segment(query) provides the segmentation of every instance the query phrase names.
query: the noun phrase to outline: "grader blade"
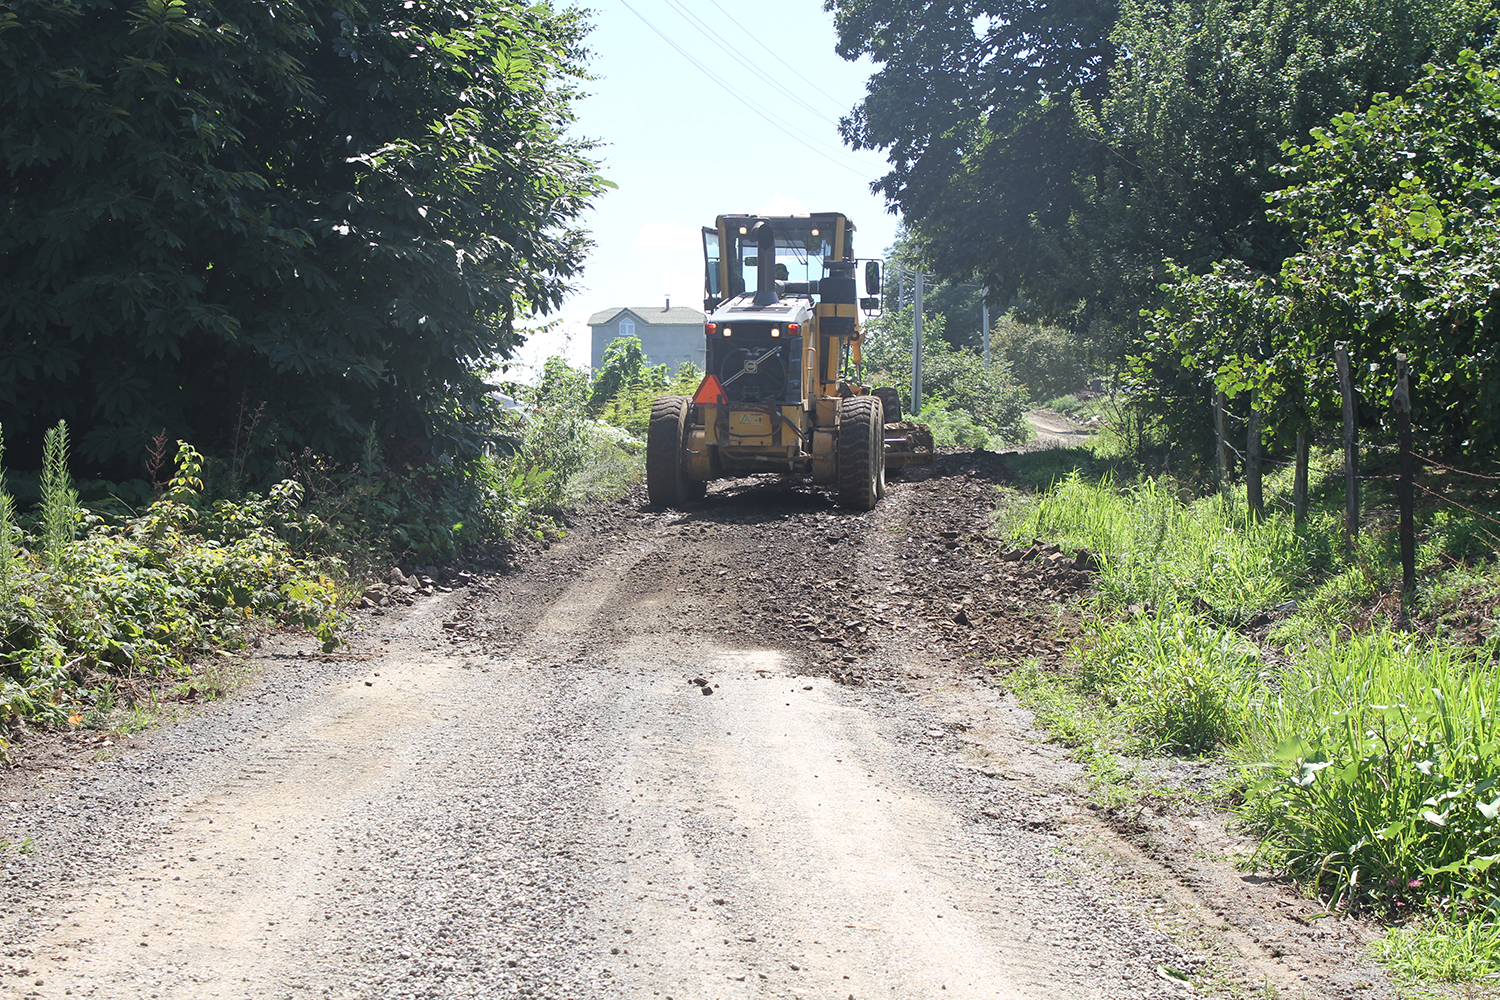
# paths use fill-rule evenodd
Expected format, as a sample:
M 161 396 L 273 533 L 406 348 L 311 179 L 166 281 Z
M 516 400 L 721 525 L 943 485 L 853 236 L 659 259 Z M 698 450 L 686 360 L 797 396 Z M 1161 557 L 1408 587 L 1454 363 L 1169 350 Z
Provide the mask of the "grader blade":
M 935 452 L 933 435 L 928 425 L 911 421 L 884 424 L 885 463 L 888 470 L 899 470 L 911 466 L 933 464 Z

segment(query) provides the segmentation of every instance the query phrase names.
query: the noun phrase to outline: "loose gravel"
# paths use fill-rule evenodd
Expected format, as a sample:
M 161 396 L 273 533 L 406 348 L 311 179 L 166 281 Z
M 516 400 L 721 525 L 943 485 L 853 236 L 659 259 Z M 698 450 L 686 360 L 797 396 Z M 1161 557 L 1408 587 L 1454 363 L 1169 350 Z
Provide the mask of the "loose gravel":
M 508 547 L 490 573 L 375 591 L 349 650 L 324 658 L 300 637 L 278 636 L 261 649 L 253 682 L 185 720 L 121 739 L 40 737 L 22 746 L 19 767 L 0 778 L 0 995 L 22 997 L 859 997 L 1166 997 L 1274 989 L 1314 997 L 1389 995 L 1383 979 L 1356 954 L 1366 932 L 1351 922 L 1327 920 L 1277 886 L 1247 880 L 1219 857 L 1235 840 L 1208 809 L 1126 824 L 1087 802 L 1078 767 L 1038 736 L 1000 683 L 1010 662 L 1062 656 L 1089 584 L 1088 558 L 996 539 L 988 520 L 1006 473 L 1003 455 L 945 454 L 934 469 L 914 471 L 870 514 L 845 513 L 808 488 L 769 480 L 725 483 L 687 511 L 650 511 L 638 496 L 578 518 L 565 537 L 531 554 Z

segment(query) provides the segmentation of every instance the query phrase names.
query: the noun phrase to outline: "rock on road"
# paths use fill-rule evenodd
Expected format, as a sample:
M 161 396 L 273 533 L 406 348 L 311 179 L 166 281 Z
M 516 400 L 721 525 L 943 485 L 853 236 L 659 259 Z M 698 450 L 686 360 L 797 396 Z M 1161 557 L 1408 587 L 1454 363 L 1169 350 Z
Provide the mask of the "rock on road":
M 124 998 L 280 997 L 1061 998 L 1186 996 L 1186 981 L 1267 983 L 1332 996 L 1368 969 L 1311 978 L 1254 944 L 1095 823 L 1064 788 L 1073 765 L 1026 734 L 1023 715 L 989 687 L 953 672 L 917 628 L 901 628 L 833 658 L 780 623 L 801 609 L 778 570 L 787 552 L 812 561 L 833 592 L 878 586 L 922 484 L 899 484 L 872 515 L 842 515 L 814 495 L 750 486 L 684 513 L 639 510 L 584 522 L 529 569 L 368 619 L 347 653 L 328 661 L 292 637 L 267 644 L 257 679 L 206 711 L 100 752 L 14 773 L 0 784 L 2 858 L 0 996 Z M 884 681 L 844 687 L 809 665 L 860 659 L 882 664 Z M 827 525 L 860 538 L 835 550 Z

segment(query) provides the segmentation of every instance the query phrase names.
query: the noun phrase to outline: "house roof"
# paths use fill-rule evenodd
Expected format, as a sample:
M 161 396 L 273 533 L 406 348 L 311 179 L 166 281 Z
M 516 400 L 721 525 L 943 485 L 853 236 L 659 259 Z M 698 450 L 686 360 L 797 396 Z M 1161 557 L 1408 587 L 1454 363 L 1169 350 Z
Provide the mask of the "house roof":
M 610 324 L 622 313 L 627 312 L 638 321 L 648 325 L 702 325 L 705 321 L 705 314 L 700 310 L 682 307 L 664 309 L 660 306 L 643 306 L 639 307 L 616 307 L 596 312 L 589 317 L 588 326 L 598 326 Z

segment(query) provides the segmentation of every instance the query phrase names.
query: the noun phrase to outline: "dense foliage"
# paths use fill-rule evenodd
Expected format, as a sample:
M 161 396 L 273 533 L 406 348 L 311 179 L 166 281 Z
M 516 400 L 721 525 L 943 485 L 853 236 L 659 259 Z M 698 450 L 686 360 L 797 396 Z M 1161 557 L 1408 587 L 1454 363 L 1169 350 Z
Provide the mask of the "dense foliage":
M 1474 53 L 1465 51 L 1453 67 L 1434 67 L 1404 96 L 1381 95 L 1364 114 L 1342 113 L 1304 145 L 1288 148 L 1287 186 L 1271 196 L 1272 214 L 1296 232 L 1301 247 L 1274 276 L 1257 275 L 1234 265 L 1220 265 L 1204 276 L 1178 271 L 1141 363 L 1161 369 L 1175 363 L 1210 375 L 1231 392 L 1249 391 L 1263 409 L 1297 424 L 1338 405 L 1332 359 L 1335 342 L 1348 344 L 1358 390 L 1367 400 L 1387 400 L 1393 388 L 1395 352 L 1407 353 L 1412 369 L 1414 419 L 1452 453 L 1493 454 L 1500 445 L 1500 364 L 1493 356 L 1496 291 L 1500 284 L 1495 193 L 1500 187 L 1499 72 Z
M 9 498 L 0 494 L 0 729 L 17 716 L 49 724 L 78 718 L 91 706 L 111 700 L 120 677 L 186 677 L 192 657 L 239 647 L 266 621 L 307 626 L 330 651 L 338 643 L 337 583 L 344 575 L 342 563 L 325 549 L 325 524 L 301 506 L 303 488 L 296 481 L 284 481 L 266 494 L 210 504 L 202 500 L 201 455 L 180 442 L 174 474 L 161 497 L 139 516 L 113 518 L 79 507 L 68 486 L 65 436 L 56 432 L 49 438 L 48 467 L 63 470 L 60 492 L 49 495 L 29 535 L 10 519 Z
M 1014 384 L 1003 364 L 986 367 L 981 357 L 971 349 L 953 346 L 945 335 L 946 319 L 943 313 L 924 313 L 923 408 L 917 418 L 929 424 L 939 445 L 998 448 L 1025 441 L 1030 433 L 1025 415 L 1028 398 L 1025 389 Z M 872 386 L 895 386 L 905 415 L 910 413 L 912 366 L 911 345 L 913 310 L 909 307 L 896 311 L 889 311 L 868 323 L 862 348 L 864 374 Z
M 583 16 L 542 3 L 294 0 L 269 6 L 247 0 L 6 0 L 0 10 L 0 412 L 24 463 L 35 461 L 43 430 L 65 416 L 74 427 L 79 455 L 91 472 L 133 476 L 146 442 L 160 432 L 201 442 L 212 454 L 248 453 L 258 478 L 306 446 L 342 462 L 358 461 L 371 426 L 391 463 L 471 459 L 497 416 L 483 373 L 518 344 L 515 317 L 557 305 L 588 244 L 573 222 L 601 185 L 583 145 L 565 136 L 582 58 Z
M 1264 198 L 1285 184 L 1278 175 L 1283 143 L 1306 144 L 1310 131 L 1339 114 L 1361 115 L 1382 92 L 1400 92 L 1420 77 L 1429 60 L 1448 62 L 1490 31 L 1494 15 L 1487 0 L 1383 0 L 1377 3 L 1325 3 L 1306 0 L 1130 0 L 1037 5 L 1004 0 L 937 3 L 926 0 L 826 0 L 835 15 L 844 56 L 868 56 L 879 65 L 864 99 L 844 122 L 845 139 L 856 147 L 884 149 L 892 168 L 876 187 L 900 211 L 934 272 L 950 281 L 980 280 L 991 289 L 991 302 L 1014 303 L 1022 318 L 1062 321 L 1118 366 L 1130 352 L 1140 356 L 1138 405 L 1152 406 L 1169 433 L 1188 440 L 1205 426 L 1210 376 L 1162 363 L 1140 349 L 1141 309 L 1156 305 L 1171 260 L 1186 275 L 1208 274 L 1216 265 L 1237 274 L 1274 275 L 1306 235 L 1285 212 L 1266 213 Z M 1377 188 L 1393 168 L 1388 164 L 1368 174 Z M 1350 163 L 1353 184 L 1363 184 L 1365 164 Z

